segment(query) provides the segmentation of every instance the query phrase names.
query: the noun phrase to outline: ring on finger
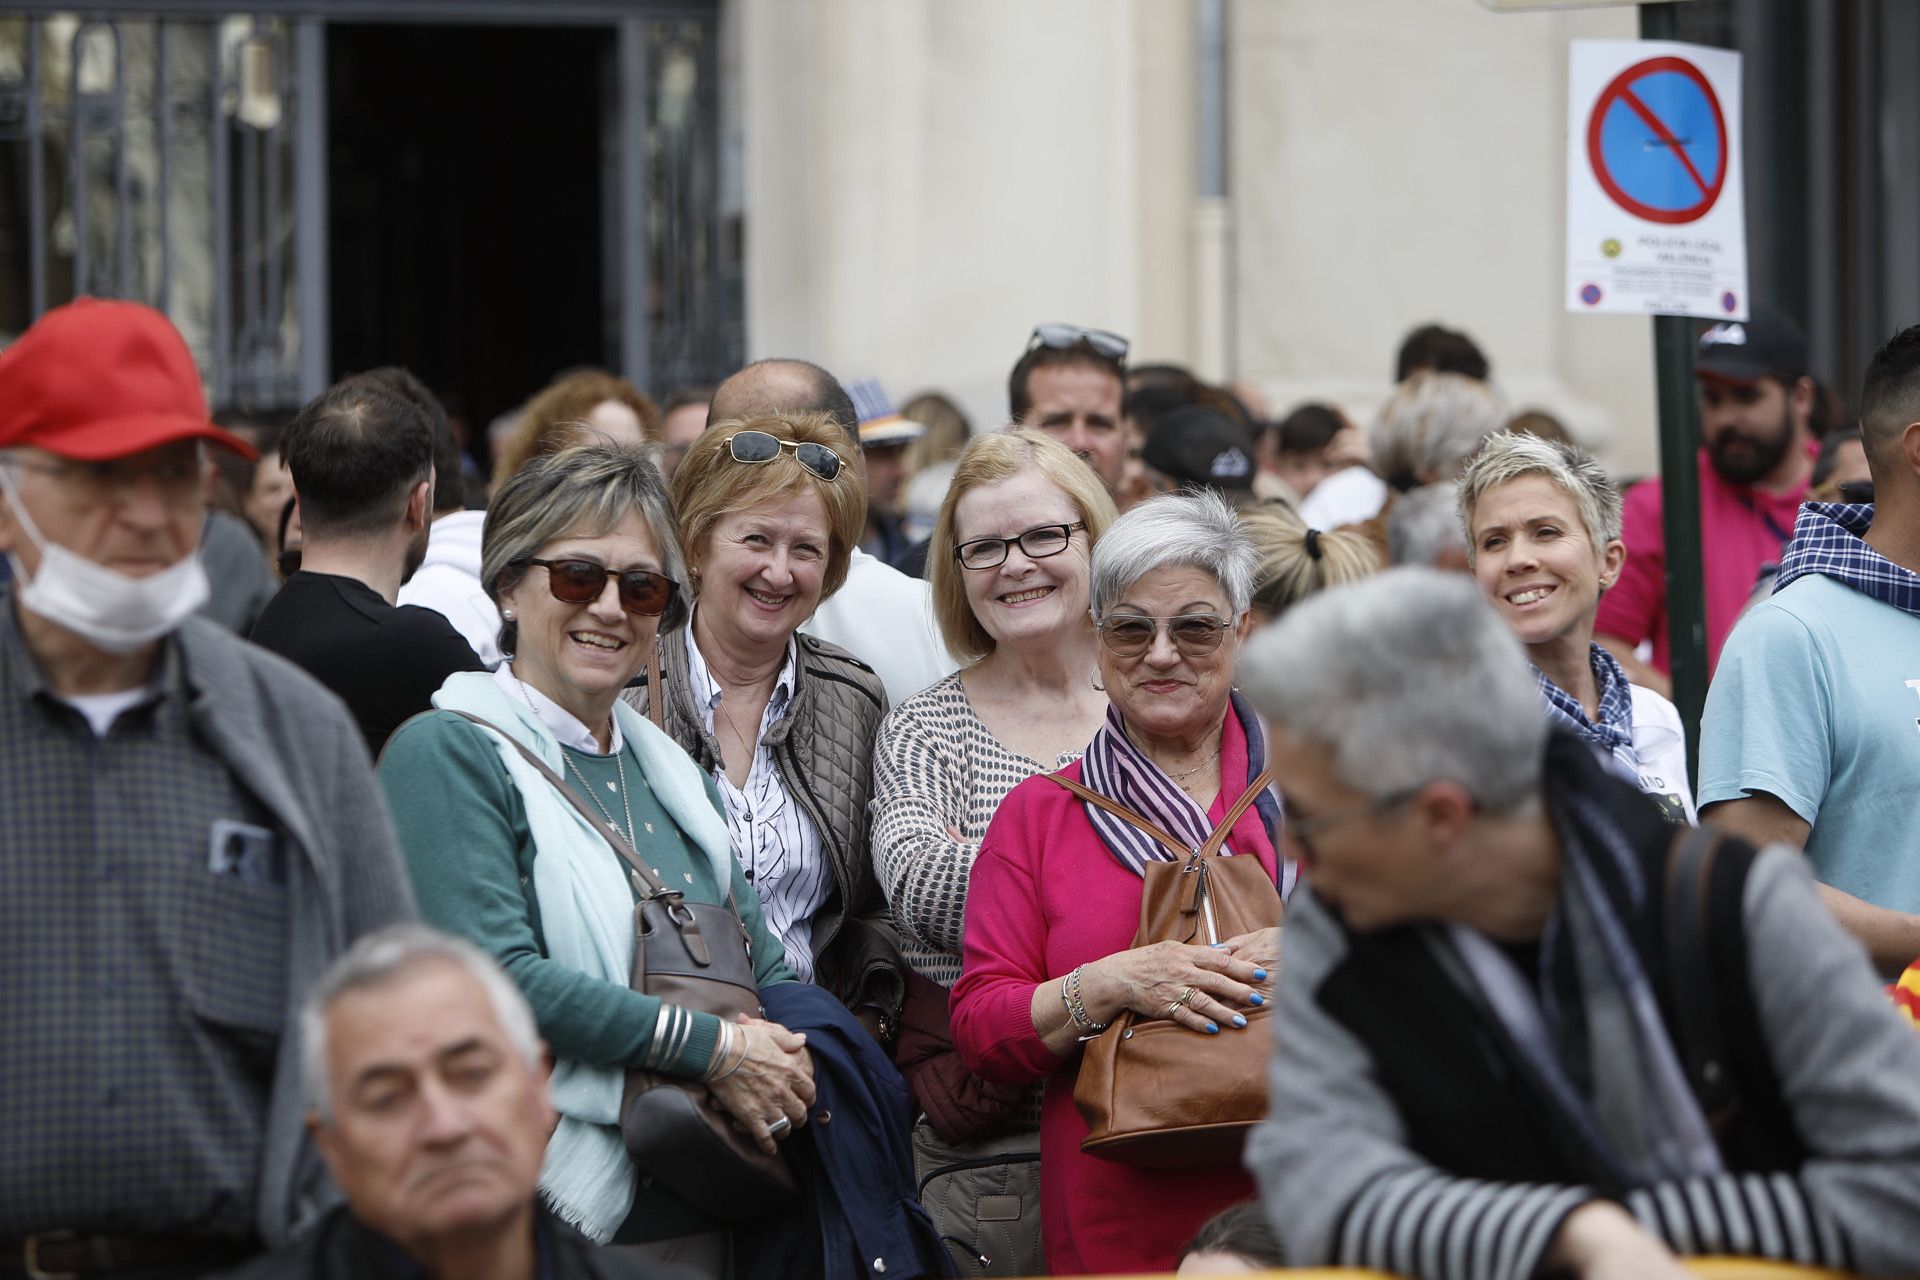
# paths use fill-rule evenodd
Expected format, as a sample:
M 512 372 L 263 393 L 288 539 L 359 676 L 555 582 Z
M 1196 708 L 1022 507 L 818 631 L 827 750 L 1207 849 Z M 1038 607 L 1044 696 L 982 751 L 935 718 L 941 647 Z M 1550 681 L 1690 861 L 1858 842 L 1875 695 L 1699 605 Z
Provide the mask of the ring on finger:
M 1195 987 L 1188 985 L 1182 991 L 1174 1003 L 1178 1006 L 1191 1007 L 1193 1001 L 1198 993 Z
M 792 1123 L 788 1117 L 782 1116 L 769 1125 L 767 1131 L 768 1136 L 777 1140 L 783 1138 L 791 1131 Z

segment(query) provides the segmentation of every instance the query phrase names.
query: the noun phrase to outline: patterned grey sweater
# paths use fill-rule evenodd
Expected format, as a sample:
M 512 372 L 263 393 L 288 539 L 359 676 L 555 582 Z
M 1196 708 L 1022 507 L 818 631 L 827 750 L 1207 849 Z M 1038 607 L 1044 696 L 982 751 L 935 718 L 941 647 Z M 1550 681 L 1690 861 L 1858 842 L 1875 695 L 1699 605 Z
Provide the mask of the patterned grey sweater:
M 993 736 L 972 709 L 957 672 L 904 701 L 885 718 L 878 732 L 875 751 L 872 848 L 879 877 L 903 941 L 902 953 L 915 970 L 946 988 L 960 976 L 965 900 L 971 868 L 992 817 L 1009 790 L 1035 773 L 1065 768 L 1082 754 L 1075 750 L 1046 765 L 1009 750 Z

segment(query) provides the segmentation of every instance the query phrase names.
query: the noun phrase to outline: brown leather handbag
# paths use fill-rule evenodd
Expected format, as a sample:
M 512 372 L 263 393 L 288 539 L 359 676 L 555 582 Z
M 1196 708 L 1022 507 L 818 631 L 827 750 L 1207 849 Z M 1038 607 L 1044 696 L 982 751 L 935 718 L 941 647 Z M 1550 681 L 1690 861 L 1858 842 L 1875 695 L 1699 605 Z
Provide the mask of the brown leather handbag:
M 1158 1168 L 1214 1168 L 1238 1163 L 1248 1131 L 1267 1114 L 1267 1067 L 1273 1035 L 1269 1002 L 1246 1012 L 1246 1028 L 1226 1028 L 1217 1036 L 1201 1036 L 1168 1018 L 1144 1018 L 1126 1010 L 1085 1046 L 1073 1097 L 1090 1130 L 1080 1149 L 1114 1162 Z M 1270 769 L 1254 780 L 1199 849 L 1191 849 L 1136 812 L 1068 778 L 1053 773 L 1051 780 L 1144 832 L 1177 855 L 1177 861 L 1149 863 L 1145 869 L 1139 924 L 1132 947 L 1168 941 L 1205 945 L 1280 924 L 1284 909 L 1277 887 L 1255 856 L 1220 856 L 1233 826 L 1273 780 Z
M 620 1109 L 622 1138 L 637 1169 L 708 1213 L 726 1220 L 756 1219 L 798 1204 L 798 1184 L 783 1151 L 767 1156 L 732 1120 L 701 1081 L 632 1067 L 627 1071 Z M 730 1023 L 740 1013 L 763 1018 L 751 953 L 752 940 L 730 895 L 725 905 L 691 901 L 664 884 L 626 838 L 565 783 L 563 778 L 523 744 L 480 717 L 458 713 L 508 740 L 629 864 L 629 876 L 636 893 L 631 989 L 686 1009 L 711 1013 Z

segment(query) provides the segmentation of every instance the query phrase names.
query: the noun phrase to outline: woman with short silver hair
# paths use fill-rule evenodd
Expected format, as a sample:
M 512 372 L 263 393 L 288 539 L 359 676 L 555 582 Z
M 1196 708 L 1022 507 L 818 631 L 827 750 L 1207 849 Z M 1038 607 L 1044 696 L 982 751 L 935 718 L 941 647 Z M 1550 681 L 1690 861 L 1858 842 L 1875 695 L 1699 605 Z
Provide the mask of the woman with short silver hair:
M 652 654 L 657 629 L 685 613 L 679 589 L 686 570 L 664 482 L 652 464 L 628 450 L 578 445 L 528 462 L 496 493 L 483 534 L 483 582 L 500 610 L 505 661 L 494 674 L 456 673 L 434 697 L 435 710 L 409 721 L 390 741 L 379 768 L 425 920 L 470 939 L 498 959 L 523 991 L 556 1058 L 552 1098 L 560 1117 L 540 1180 L 544 1199 L 565 1219 L 596 1240 L 648 1246 L 675 1264 L 718 1276 L 726 1257 L 720 1223 L 674 1193 L 659 1169 L 639 1179 L 618 1130 L 625 1073 L 634 1067 L 704 1083 L 713 1098 L 766 1150 L 805 1121 L 812 1098 L 811 1063 L 800 1038 L 774 1022 L 732 1022 L 631 990 L 637 882 L 623 857 L 521 752 L 531 751 L 690 901 L 734 904 L 748 936 L 758 985 L 795 981 L 738 864 L 711 784 L 683 750 L 618 697 Z
M 1673 822 L 1690 822 L 1694 814 L 1682 724 L 1673 703 L 1652 690 L 1630 684 L 1622 664 L 1593 638 L 1599 597 L 1619 578 L 1627 553 L 1621 538 L 1622 497 L 1595 459 L 1582 450 L 1529 435 L 1504 433 L 1493 436 L 1467 467 L 1459 486 L 1459 520 L 1466 530 L 1468 563 L 1484 595 L 1526 648 L 1550 721 L 1588 742 L 1608 762 L 1659 802 Z
M 1055 776 L 1036 775 L 1011 790 L 987 831 L 969 881 L 962 973 L 951 1002 L 955 1044 L 970 1068 L 995 1080 L 1047 1082 L 1042 1115 L 1042 1223 L 1051 1273 L 1171 1270 L 1192 1232 L 1226 1205 L 1249 1197 L 1251 1185 L 1238 1165 L 1175 1172 L 1110 1162 L 1079 1149 L 1090 1130 L 1072 1102 L 1079 1046 L 1122 1013 L 1174 1022 L 1192 1033 L 1192 1068 L 1204 1077 L 1215 1037 L 1241 1035 L 1279 958 L 1279 924 L 1212 945 L 1165 942 L 1134 948 L 1148 864 L 1175 856 L 1136 826 L 1059 785 Z M 1079 762 L 1059 772 L 1197 850 L 1248 795 L 1226 836 L 1230 853 L 1255 859 L 1276 887 L 1276 904 L 1292 879 L 1277 858 L 1279 811 L 1265 787 L 1265 740 L 1257 718 L 1233 690 L 1236 660 L 1248 627 L 1256 557 L 1229 506 L 1216 495 L 1164 495 L 1142 503 L 1114 523 L 1094 548 L 1090 593 L 1100 643 L 1098 681 L 1111 701 L 1108 715 Z

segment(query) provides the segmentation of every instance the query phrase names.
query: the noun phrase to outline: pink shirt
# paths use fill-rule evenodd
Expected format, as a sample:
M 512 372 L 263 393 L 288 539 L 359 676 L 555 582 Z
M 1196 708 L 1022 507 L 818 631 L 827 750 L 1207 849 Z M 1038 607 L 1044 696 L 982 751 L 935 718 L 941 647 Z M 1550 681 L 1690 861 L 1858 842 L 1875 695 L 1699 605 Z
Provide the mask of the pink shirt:
M 1703 449 L 1698 456 L 1703 569 L 1709 673 L 1716 667 L 1723 644 L 1753 592 L 1762 565 L 1779 562 L 1808 486 L 1804 484 L 1788 495 L 1771 495 L 1722 479 Z M 1635 643 L 1652 640 L 1652 665 L 1665 674 L 1671 671 L 1665 579 L 1666 570 L 1661 481 L 1656 476 L 1633 485 L 1624 496 L 1622 535 L 1629 554 L 1618 582 L 1601 596 L 1595 622 L 1596 634 Z
M 1073 1102 L 1074 1060 L 1055 1057 L 1033 1029 L 1031 1010 L 1034 985 L 1062 978 L 1077 966 L 1129 948 L 1138 924 L 1143 881 L 1120 864 L 1096 835 L 1080 800 L 1042 775 L 1020 782 L 999 806 L 973 866 L 967 899 L 962 975 L 952 991 L 953 1035 L 967 1066 L 988 1078 L 1017 1083 L 1046 1078 L 1041 1130 L 1042 1222 L 1050 1274 L 1172 1271 L 1184 1243 L 1213 1214 L 1256 1193 L 1249 1176 L 1238 1167 L 1199 1172 L 1151 1170 L 1106 1161 L 1079 1151 L 1088 1129 Z M 1244 789 L 1247 772 L 1247 742 L 1236 717 L 1228 713 L 1221 760 L 1223 787 L 1208 816 L 1216 824 Z M 1256 810 L 1250 806 L 1235 826 L 1226 848 L 1238 855 L 1256 857 L 1271 876 L 1276 873 L 1275 853 Z M 1203 1071 L 1213 1037 L 1194 1034 L 1194 1067 Z M 1061 772 L 1078 781 L 1078 763 Z

